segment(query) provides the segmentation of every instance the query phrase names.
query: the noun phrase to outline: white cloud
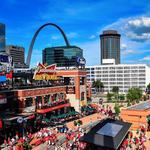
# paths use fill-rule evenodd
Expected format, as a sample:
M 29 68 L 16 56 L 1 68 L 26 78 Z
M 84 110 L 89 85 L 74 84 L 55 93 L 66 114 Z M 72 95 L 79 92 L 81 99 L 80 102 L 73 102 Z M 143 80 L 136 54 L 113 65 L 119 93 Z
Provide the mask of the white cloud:
M 146 42 L 144 41 L 149 40 L 150 36 L 150 17 L 146 17 L 141 16 L 137 17 L 132 17 L 121 19 L 120 19 L 117 21 L 105 27 L 103 30 L 110 29 L 114 29 L 120 32 L 121 34 L 122 35 L 131 40 L 138 42 Z
M 92 35 L 88 38 L 91 39 L 95 39 L 96 37 L 96 35 Z
M 150 56 L 145 56 L 142 60 L 146 61 L 150 61 Z
M 121 49 L 124 50 L 127 48 L 127 45 L 123 43 L 121 45 Z
M 128 24 L 136 27 L 142 27 L 140 26 L 150 27 L 150 18 L 148 17 L 139 17 L 139 18 L 131 20 L 128 21 Z

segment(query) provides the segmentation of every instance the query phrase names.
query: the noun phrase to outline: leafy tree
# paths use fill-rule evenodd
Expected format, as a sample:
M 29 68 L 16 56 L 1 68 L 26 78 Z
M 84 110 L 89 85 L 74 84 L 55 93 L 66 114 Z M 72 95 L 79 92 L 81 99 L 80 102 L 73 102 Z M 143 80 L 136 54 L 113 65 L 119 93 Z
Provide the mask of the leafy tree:
M 107 99 L 108 101 L 112 101 L 112 98 L 113 94 L 108 92 L 107 95 Z
M 128 100 L 127 107 L 131 106 L 130 102 Z
M 118 104 L 115 104 L 114 110 L 115 110 L 116 115 L 119 115 L 120 113 L 120 108 Z
M 130 88 L 128 91 L 127 95 L 127 99 L 131 101 L 129 102 L 138 101 L 140 98 L 141 100 L 142 94 L 142 90 L 139 88 Z
M 92 86 L 92 87 L 97 88 L 95 89 L 99 92 L 102 92 L 102 90 L 104 87 L 103 81 L 102 83 L 101 80 L 97 80 L 95 81 L 94 79 Z
M 150 93 L 150 82 L 147 86 L 146 91 L 147 95 L 148 94 Z
M 119 100 L 118 99 L 119 87 L 117 86 L 113 86 L 112 91 L 114 93 L 115 99 Z
M 144 95 L 143 98 L 144 101 L 148 100 L 147 99 L 146 95 Z
M 117 86 L 113 86 L 112 91 L 114 93 L 119 93 L 119 87 Z
M 120 94 L 119 97 L 120 100 L 125 100 L 125 95 L 124 94 Z

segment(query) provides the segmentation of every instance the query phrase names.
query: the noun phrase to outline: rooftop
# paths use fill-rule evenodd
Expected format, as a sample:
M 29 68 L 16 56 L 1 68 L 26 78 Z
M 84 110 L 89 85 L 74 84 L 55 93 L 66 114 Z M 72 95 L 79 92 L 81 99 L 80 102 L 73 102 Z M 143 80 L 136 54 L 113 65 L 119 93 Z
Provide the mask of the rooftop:
M 132 106 L 131 106 L 126 109 L 133 110 L 145 110 L 150 109 L 150 100 L 149 100 L 145 102 L 142 102 L 142 103 Z
M 94 127 L 85 135 L 80 140 L 91 144 L 91 146 L 95 146 L 101 148 L 118 149 L 123 140 L 127 134 L 129 129 L 131 125 L 131 123 L 124 122 L 117 120 L 109 119 L 104 120 L 99 123 Z

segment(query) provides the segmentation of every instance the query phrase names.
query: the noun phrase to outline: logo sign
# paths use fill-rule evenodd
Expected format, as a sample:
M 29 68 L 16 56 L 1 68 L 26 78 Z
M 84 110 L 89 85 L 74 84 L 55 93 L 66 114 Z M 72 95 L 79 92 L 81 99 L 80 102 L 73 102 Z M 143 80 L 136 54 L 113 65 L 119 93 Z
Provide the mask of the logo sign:
M 12 57 L 6 54 L 0 54 L 0 63 L 3 64 L 11 64 L 12 62 Z
M 85 58 L 78 57 L 77 60 L 78 65 L 83 66 L 85 66 L 86 62 Z
M 2 94 L 1 96 L 0 94 L 0 104 L 6 104 L 7 102 L 7 100 L 6 96 Z
M 51 65 L 47 66 L 43 64 L 41 64 L 39 63 L 37 67 L 37 69 L 34 74 L 33 79 L 36 80 L 57 80 L 58 78 L 56 75 L 56 64 Z
M 21 123 L 25 120 L 21 117 L 18 117 L 17 122 L 19 123 Z

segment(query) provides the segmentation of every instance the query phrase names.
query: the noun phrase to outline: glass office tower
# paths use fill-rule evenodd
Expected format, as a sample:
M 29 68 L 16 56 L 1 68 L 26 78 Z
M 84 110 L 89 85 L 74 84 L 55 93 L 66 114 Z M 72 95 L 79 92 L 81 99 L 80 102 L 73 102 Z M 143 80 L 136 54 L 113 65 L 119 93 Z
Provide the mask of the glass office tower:
M 5 25 L 1 23 L 0 24 L 0 52 L 5 52 Z
M 70 47 L 62 46 L 60 47 L 54 47 L 46 48 L 42 51 L 43 63 L 47 63 L 45 64 L 50 65 L 56 63 L 58 67 L 75 66 L 76 66 L 76 57 L 81 57 L 82 59 L 83 55 L 83 50 L 78 47 L 74 46 L 68 46 Z
M 100 35 L 101 44 L 101 64 L 103 64 L 103 61 L 102 60 L 105 59 L 115 59 L 115 64 L 120 64 L 120 37 L 121 35 L 116 32 L 118 31 L 112 30 L 107 30 L 103 32 L 104 33 Z

